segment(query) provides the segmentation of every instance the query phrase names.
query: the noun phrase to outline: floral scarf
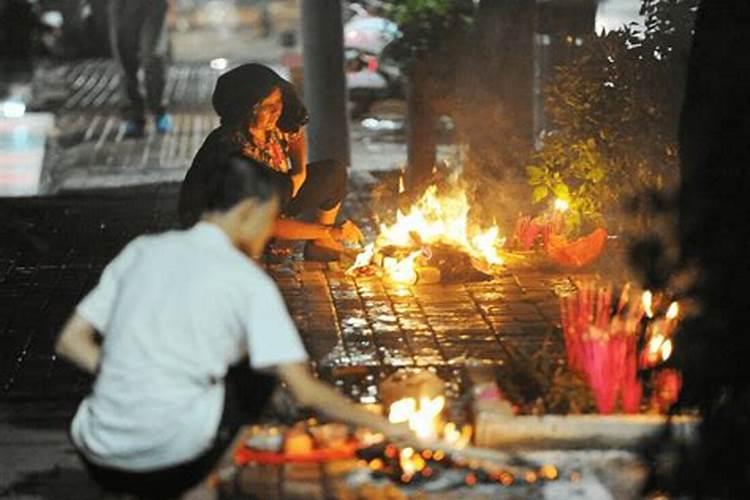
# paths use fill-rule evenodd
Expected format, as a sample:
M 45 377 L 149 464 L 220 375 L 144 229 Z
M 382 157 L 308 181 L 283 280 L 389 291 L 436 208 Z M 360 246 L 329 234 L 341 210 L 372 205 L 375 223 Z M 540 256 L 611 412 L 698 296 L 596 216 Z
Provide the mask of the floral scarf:
M 275 171 L 285 174 L 289 174 L 291 165 L 289 157 L 289 139 L 288 135 L 277 128 L 275 128 L 267 134 L 265 145 L 257 145 L 252 139 L 243 143 L 242 152 L 244 156 L 251 158 L 269 167 Z

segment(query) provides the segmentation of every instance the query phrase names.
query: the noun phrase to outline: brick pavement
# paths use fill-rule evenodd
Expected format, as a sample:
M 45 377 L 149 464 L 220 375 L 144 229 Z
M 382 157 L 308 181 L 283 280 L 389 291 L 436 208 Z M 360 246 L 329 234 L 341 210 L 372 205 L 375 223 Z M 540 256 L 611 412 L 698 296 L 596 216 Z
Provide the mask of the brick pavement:
M 269 265 L 268 270 L 278 283 L 320 374 L 356 399 L 367 403 L 377 399 L 376 381 L 401 367 L 419 367 L 434 370 L 448 382 L 447 392 L 455 394 L 466 387 L 466 364 L 481 365 L 500 372 L 530 364 L 542 352 L 548 366 L 559 366 L 564 363 L 564 352 L 559 323 L 558 293 L 572 288 L 571 277 L 564 273 L 541 272 L 532 270 L 508 270 L 488 281 L 410 286 L 391 283 L 377 278 L 352 278 L 338 265 L 320 266 L 293 262 L 282 265 Z M 383 183 L 378 188 L 379 200 L 373 200 L 373 185 L 359 181 L 345 203 L 345 214 L 362 224 L 366 234 L 372 236 L 380 220 L 373 212 L 373 207 L 383 205 L 395 207 L 396 184 L 392 183 L 391 196 L 382 197 Z M 532 374 L 534 377 L 546 377 L 546 373 Z M 549 386 L 550 381 L 541 381 L 542 385 Z
M 561 338 L 556 326 L 558 319 L 556 289 L 571 286 L 567 276 L 530 272 L 516 273 L 506 272 L 490 281 L 459 284 L 408 286 L 391 284 L 376 278 L 350 278 L 340 266 L 303 263 L 298 259 L 267 266 L 280 287 L 292 315 L 320 372 L 331 380 L 341 373 L 357 373 L 347 390 L 354 396 L 375 396 L 367 387 L 368 375 L 380 375 L 402 366 L 433 367 L 452 379 L 470 358 L 487 365 L 503 365 L 512 356 L 529 356 L 545 345 L 550 356 L 562 358 Z M 51 343 L 63 320 L 83 294 L 94 285 L 103 266 L 128 241 L 139 234 L 173 228 L 176 183 L 122 190 L 79 193 L 52 198 L 2 201 L 0 208 L 18 222 L 0 232 L 4 244 L 0 256 L 0 351 L 0 388 L 7 401 L 74 399 L 86 388 L 70 367 L 53 359 Z M 354 217 L 361 192 L 367 193 L 367 187 L 359 186 L 347 202 L 346 210 Z
M 540 356 L 553 365 L 563 364 L 562 338 L 557 327 L 557 293 L 571 286 L 569 276 L 531 271 L 505 272 L 489 281 L 411 287 L 391 284 L 376 278 L 352 279 L 339 266 L 304 263 L 297 254 L 293 259 L 266 266 L 278 284 L 319 374 L 358 401 L 377 402 L 377 381 L 401 366 L 433 369 L 447 381 L 446 394 L 457 396 L 466 388 L 465 368 L 471 358 L 510 377 L 519 366 L 527 366 L 526 382 L 549 389 L 553 381 L 544 379 L 546 373 L 532 369 Z M 123 189 L 87 191 L 46 198 L 0 201 L 0 212 L 15 222 L 0 228 L 0 392 L 0 442 L 11 442 L 10 457 L 16 463 L 49 449 L 57 451 L 41 461 L 32 460 L 23 470 L 39 472 L 39 464 L 51 459 L 55 465 L 75 463 L 63 434 L 76 405 L 89 388 L 90 379 L 53 356 L 52 345 L 60 326 L 82 295 L 94 285 L 103 267 L 127 241 L 141 233 L 161 231 L 174 226 L 177 183 Z M 356 175 L 344 208 L 348 216 L 363 218 L 366 231 L 373 232 L 371 185 L 362 182 L 369 177 Z M 26 475 L 18 488 L 80 488 L 70 475 L 83 480 L 75 466 L 63 466 L 62 473 Z M 0 492 L 6 486 L 0 473 Z
M 489 281 L 407 287 L 390 284 L 374 278 L 356 279 L 345 276 L 341 267 L 305 264 L 297 258 L 287 262 L 268 264 L 268 270 L 279 285 L 319 374 L 359 401 L 377 400 L 376 381 L 399 367 L 414 366 L 436 370 L 448 383 L 447 392 L 457 395 L 466 385 L 465 369 L 467 362 L 480 362 L 511 378 L 520 366 L 534 386 L 551 387 L 546 371 L 535 370 L 540 358 L 555 366 L 562 364 L 562 339 L 557 327 L 557 292 L 572 285 L 567 275 L 527 270 L 507 271 Z M 59 328 L 81 296 L 95 284 L 103 267 L 127 241 L 142 233 L 161 231 L 175 226 L 176 183 L 161 183 L 137 187 L 67 192 L 54 196 L 0 201 L 0 253 L 0 442 L 17 444 L 28 438 L 43 450 L 54 441 L 64 461 L 71 459 L 63 434 L 77 402 L 88 389 L 90 380 L 54 357 L 52 345 Z M 124 142 L 115 130 L 112 73 L 102 61 L 92 61 L 88 72 L 70 69 L 72 91 L 59 118 L 63 132 L 82 129 L 86 140 L 53 150 L 48 161 L 54 164 L 57 185 L 65 187 L 65 177 L 80 168 L 79 177 L 106 175 L 106 170 L 121 174 L 126 161 L 148 169 L 173 169 L 182 175 L 193 150 L 215 121 L 199 109 L 209 92 L 207 68 L 187 65 L 181 76 L 183 83 L 172 85 L 170 92 L 177 92 L 182 84 L 185 119 L 177 115 L 178 131 L 168 137 Z M 373 176 L 356 172 L 344 209 L 371 237 L 384 207 L 395 209 L 395 198 L 373 199 Z M 36 463 L 33 454 L 10 461 Z M 5 480 L 0 473 L 0 492 Z

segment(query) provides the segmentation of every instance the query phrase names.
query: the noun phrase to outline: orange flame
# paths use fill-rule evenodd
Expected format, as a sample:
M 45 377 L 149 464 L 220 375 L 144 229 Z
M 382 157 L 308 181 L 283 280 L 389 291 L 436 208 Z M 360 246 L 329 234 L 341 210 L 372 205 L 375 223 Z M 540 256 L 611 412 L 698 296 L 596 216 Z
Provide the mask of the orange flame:
M 436 437 L 439 423 L 439 418 L 445 404 L 445 400 L 444 396 L 438 396 L 434 398 L 420 397 L 418 406 L 415 399 L 411 398 L 405 398 L 395 402 L 391 406 L 389 413 L 389 420 L 393 423 L 403 423 L 408 422 L 409 427 L 418 437 L 426 439 Z
M 408 257 L 401 260 L 393 258 L 388 258 L 384 259 L 383 266 L 389 278 L 394 281 L 401 283 L 412 284 L 417 281 L 417 273 L 415 267 L 415 260 L 421 255 L 421 251 L 412 252 Z
M 462 189 L 454 189 L 450 194 L 438 194 L 437 186 L 431 185 L 406 214 L 399 210 L 394 225 L 381 224 L 380 233 L 373 247 L 368 246 L 348 272 L 370 264 L 378 248 L 392 246 L 404 248 L 441 243 L 460 248 L 474 258 L 492 265 L 502 265 L 503 261 L 500 252 L 505 240 L 499 236 L 500 232 L 496 224 L 484 230 L 469 223 L 469 204 L 466 192 Z M 399 260 L 388 260 L 386 274 L 393 281 L 411 284 L 417 280 L 416 260 L 421 252 L 415 252 Z M 404 186 L 401 182 L 399 190 Z
M 440 415 L 445 405 L 445 397 L 441 395 L 434 398 L 420 397 L 418 402 L 415 398 L 404 398 L 392 403 L 389 409 L 389 421 L 393 423 L 408 423 L 410 429 L 421 439 L 430 440 L 437 438 L 440 433 L 443 437 L 443 442 L 454 448 L 463 448 L 470 442 L 473 431 L 472 425 L 465 425 L 459 429 L 455 423 L 449 422 L 442 426 Z M 426 460 L 431 459 L 438 461 L 443 460 L 445 453 L 441 450 L 436 450 L 433 454 L 432 450 L 425 450 L 420 454 L 411 448 L 404 448 L 399 453 L 399 460 L 404 477 L 410 479 L 415 475 L 426 470 Z

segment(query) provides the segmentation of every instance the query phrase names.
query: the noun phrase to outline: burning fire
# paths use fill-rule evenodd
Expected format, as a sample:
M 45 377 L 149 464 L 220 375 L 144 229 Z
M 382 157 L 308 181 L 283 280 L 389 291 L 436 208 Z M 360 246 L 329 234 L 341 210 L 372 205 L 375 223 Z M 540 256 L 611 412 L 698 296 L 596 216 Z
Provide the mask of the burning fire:
M 358 257 L 349 272 L 370 265 L 378 249 L 390 246 L 405 248 L 424 248 L 429 245 L 440 243 L 459 248 L 473 258 L 491 265 L 503 265 L 503 260 L 499 251 L 505 243 L 496 225 L 484 230 L 469 224 L 469 202 L 465 191 L 459 188 L 447 195 L 438 194 L 437 186 L 431 185 L 406 214 L 399 210 L 394 225 L 381 224 L 380 233 L 375 243 L 368 245 Z M 386 274 L 391 280 L 404 283 L 413 283 L 417 280 L 416 262 L 418 257 L 430 253 L 423 250 L 417 250 L 402 258 L 398 259 L 392 257 L 384 259 L 383 266 Z
M 412 283 L 416 281 L 417 277 L 416 267 L 415 265 L 416 259 L 423 253 L 420 251 L 415 251 L 405 258 L 400 260 L 390 257 L 384 259 L 383 264 L 384 269 L 390 278 L 394 281 L 405 283 Z
M 436 437 L 439 424 L 440 424 L 440 416 L 445 404 L 445 399 L 442 395 L 434 398 L 420 397 L 419 406 L 414 398 L 404 398 L 393 403 L 390 408 L 389 415 L 389 420 L 393 423 L 407 423 L 412 431 L 419 437 L 425 439 L 431 439 Z
M 450 422 L 443 424 L 441 414 L 445 404 L 445 397 L 441 395 L 434 398 L 420 397 L 418 403 L 415 398 L 403 398 L 391 404 L 389 411 L 389 420 L 393 423 L 408 423 L 409 427 L 420 439 L 433 440 L 442 435 L 443 442 L 454 449 L 463 448 L 470 442 L 473 430 L 469 424 L 460 428 L 454 423 Z M 425 450 L 420 454 L 415 452 L 414 448 L 404 448 L 398 454 L 400 466 L 403 472 L 402 482 L 409 482 L 412 476 L 420 473 L 424 476 L 429 471 L 426 460 L 433 459 L 439 462 L 445 454 L 442 450 Z

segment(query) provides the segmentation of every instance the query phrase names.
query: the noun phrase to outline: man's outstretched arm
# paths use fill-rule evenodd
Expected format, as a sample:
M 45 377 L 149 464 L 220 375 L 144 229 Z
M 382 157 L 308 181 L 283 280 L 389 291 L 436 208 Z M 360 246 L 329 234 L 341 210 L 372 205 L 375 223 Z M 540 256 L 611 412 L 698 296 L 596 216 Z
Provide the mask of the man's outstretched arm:
M 95 329 L 88 321 L 79 314 L 75 313 L 70 318 L 65 325 L 56 342 L 55 347 L 55 352 L 84 371 L 91 374 L 95 374 L 98 368 L 101 355 L 101 348 L 99 344 L 96 340 Z
M 366 410 L 355 404 L 340 394 L 330 386 L 314 378 L 306 364 L 301 363 L 278 365 L 276 372 L 280 379 L 285 382 L 298 402 L 302 405 L 311 407 L 334 419 L 365 427 L 384 434 L 393 441 L 416 445 L 417 441 L 415 436 L 406 425 L 393 424 L 381 416 Z

